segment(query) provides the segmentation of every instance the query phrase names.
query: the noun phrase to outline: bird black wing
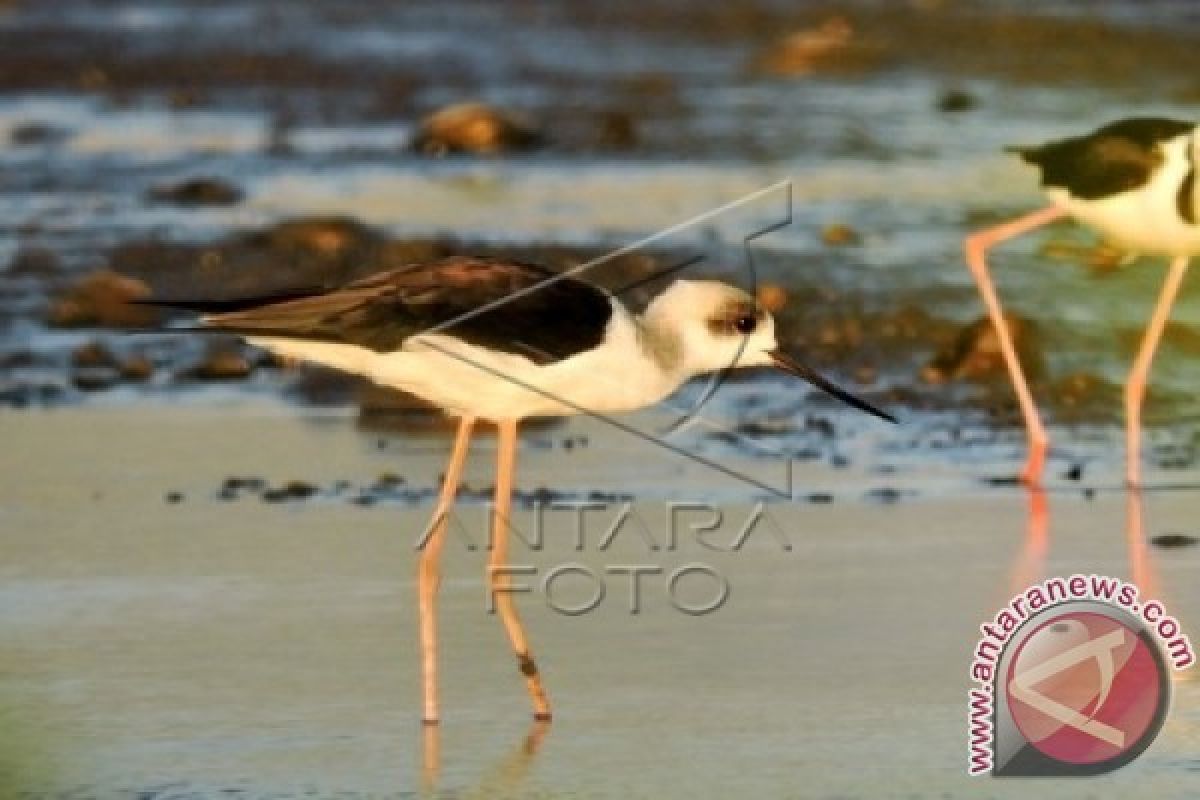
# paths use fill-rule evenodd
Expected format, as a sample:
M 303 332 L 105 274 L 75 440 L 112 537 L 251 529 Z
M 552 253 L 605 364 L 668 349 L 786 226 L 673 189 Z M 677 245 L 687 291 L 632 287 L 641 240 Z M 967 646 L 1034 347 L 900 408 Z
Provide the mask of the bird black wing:
M 204 319 L 206 329 L 240 334 L 349 343 L 383 353 L 397 350 L 412 335 L 436 331 L 488 349 L 523 355 L 540 364 L 555 362 L 596 346 L 603 340 L 612 311 L 609 296 L 596 286 L 529 264 L 469 257 L 451 257 L 436 262 L 406 266 L 372 275 L 334 290 L 296 296 L 229 301 L 233 310 L 208 314 Z M 211 311 L 211 304 L 191 305 L 194 310 Z M 188 308 L 188 303 L 172 302 L 168 304 Z
M 1162 143 L 1193 130 L 1195 124 L 1166 118 L 1136 118 L 1118 121 L 1087 135 L 1054 142 L 1034 147 L 1014 147 L 1009 150 L 1018 153 L 1026 162 L 1041 168 L 1043 186 L 1064 188 L 1079 199 L 1094 200 L 1138 188 L 1146 184 L 1163 161 Z

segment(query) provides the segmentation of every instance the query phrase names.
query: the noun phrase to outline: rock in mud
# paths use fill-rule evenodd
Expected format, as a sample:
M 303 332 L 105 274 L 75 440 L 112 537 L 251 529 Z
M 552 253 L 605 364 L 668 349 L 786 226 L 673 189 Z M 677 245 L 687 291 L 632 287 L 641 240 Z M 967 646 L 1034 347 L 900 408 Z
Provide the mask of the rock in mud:
M 120 365 L 120 373 L 122 378 L 129 382 L 143 382 L 149 380 L 154 374 L 154 364 L 147 357 L 140 355 L 133 355 L 124 360 Z
M 9 141 L 13 146 L 22 147 L 48 147 L 60 144 L 70 137 L 70 130 L 48 123 L 35 121 L 29 121 L 17 125 L 9 131 Z
M 1129 264 L 1136 257 L 1115 245 L 1104 243 L 1083 243 L 1075 241 L 1059 239 L 1050 239 L 1039 247 L 1038 254 L 1048 259 L 1079 264 L 1086 267 L 1096 276 L 1107 276 Z
M 466 102 L 447 106 L 431 114 L 422 120 L 409 145 L 413 151 L 430 156 L 461 154 L 498 155 L 502 153 L 535 149 L 545 143 L 545 135 L 538 125 L 524 115 L 478 102 Z
M 838 14 L 829 18 L 817 25 L 794 32 L 771 45 L 752 60 L 750 67 L 754 73 L 779 77 L 799 77 L 819 73 L 860 74 L 879 67 L 883 54 L 878 45 L 864 41 L 851 22 Z
M 825 226 L 820 233 L 823 243 L 829 246 L 848 246 L 861 244 L 862 240 L 861 234 L 849 225 L 838 223 Z
M 21 349 L 0 354 L 0 370 L 5 370 L 20 369 L 32 367 L 39 363 L 39 356 L 31 350 Z
M 81 368 L 116 368 L 119 363 L 117 358 L 108 347 L 101 342 L 94 340 L 75 349 L 71 356 L 72 367 Z
M 180 378 L 186 380 L 212 382 L 235 381 L 245 379 L 253 372 L 254 366 L 241 350 L 228 345 L 216 345 L 211 347 L 201 362 L 181 373 Z
M 979 101 L 972 93 L 962 89 L 949 89 L 942 93 L 936 103 L 937 110 L 944 113 L 960 113 L 973 110 L 978 107 Z
M 633 115 L 623 110 L 609 110 L 599 114 L 598 120 L 597 143 L 601 149 L 615 151 L 624 151 L 631 150 L 637 146 L 639 139 L 636 121 Z
M 99 391 L 111 388 L 119 383 L 121 379 L 120 373 L 116 368 L 100 366 L 86 367 L 73 369 L 71 373 L 71 381 L 74 386 L 82 391 Z
M 151 293 L 144 282 L 107 270 L 99 270 L 87 276 L 51 305 L 46 318 L 47 324 L 53 327 L 64 328 L 86 327 L 141 328 L 154 326 L 160 319 L 160 313 L 153 307 L 136 305 L 131 302 L 146 297 Z
M 1155 546 L 1167 549 L 1187 547 L 1196 545 L 1200 540 L 1196 536 L 1180 533 L 1167 533 L 1152 537 L 1150 541 Z
M 133 355 L 123 359 L 114 354 L 106 345 L 99 341 L 94 340 L 75 349 L 71 356 L 71 365 L 74 369 L 73 381 L 80 388 L 105 388 L 118 378 L 125 381 L 140 382 L 148 379 L 153 373 L 154 367 L 151 361 L 142 355 Z M 97 385 L 98 381 L 93 376 L 112 374 L 114 380 L 103 386 Z M 81 379 L 84 384 L 94 384 L 86 386 L 80 386 Z M 94 378 L 88 378 L 89 373 Z
M 229 182 L 215 178 L 192 178 L 179 183 L 157 186 L 150 189 L 146 198 L 152 202 L 183 207 L 221 207 L 235 205 L 243 199 L 243 193 L 241 189 Z
M 1056 380 L 1051 390 L 1052 399 L 1059 405 L 1060 414 L 1067 413 L 1066 419 L 1080 418 L 1093 419 L 1099 416 L 1107 416 L 1120 412 L 1122 389 L 1109 381 L 1092 373 L 1076 372 Z
M 303 217 L 282 222 L 248 238 L 248 244 L 264 246 L 268 250 L 287 252 L 296 251 L 326 256 L 334 256 L 356 249 L 379 245 L 382 240 L 382 236 L 354 218 L 334 215 L 326 216 Z
M 6 273 L 10 277 L 25 276 L 41 278 L 51 277 L 61 272 L 62 266 L 60 259 L 50 250 L 40 247 L 20 247 L 9 262 Z
M 953 380 L 983 381 L 1005 376 L 1007 374 L 996 330 L 987 316 L 973 322 L 962 329 L 951 344 L 938 352 L 922 371 L 922 376 L 926 382 L 935 384 Z M 1044 365 L 1034 322 L 1009 313 L 1006 320 L 1017 354 L 1028 375 L 1032 378 L 1044 373 Z
M 773 314 L 782 310 L 788 303 L 788 291 L 778 284 L 770 283 L 759 284 L 756 294 L 756 299 L 763 309 Z
M 63 400 L 65 393 L 63 387 L 50 383 L 31 383 L 15 382 L 13 383 L 0 383 L 0 407 L 6 407 L 19 409 L 51 406 Z

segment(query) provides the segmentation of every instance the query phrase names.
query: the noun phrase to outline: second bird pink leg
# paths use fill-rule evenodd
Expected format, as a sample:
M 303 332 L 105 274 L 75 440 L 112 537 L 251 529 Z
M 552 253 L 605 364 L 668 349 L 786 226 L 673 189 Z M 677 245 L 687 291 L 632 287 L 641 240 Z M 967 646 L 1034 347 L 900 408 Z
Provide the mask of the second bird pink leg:
M 1019 236 L 1063 217 L 1067 213 L 1057 207 L 1048 207 L 1015 220 L 968 236 L 965 243 L 966 259 L 998 336 L 1002 354 L 1021 409 L 1029 440 L 1029 456 L 1021 480 L 1030 485 L 1040 485 L 1048 444 L 1048 439 L 1017 354 L 986 260 L 986 251 L 999 243 Z
M 512 496 L 517 440 L 517 421 L 498 421 L 498 448 L 493 530 L 488 570 L 489 583 L 495 607 L 505 628 L 516 656 L 519 671 L 524 676 L 533 707 L 534 719 L 549 720 L 551 715 L 548 699 L 529 645 L 526 634 L 517 612 L 512 594 L 502 580 L 507 561 Z
M 1130 487 L 1140 486 L 1141 413 L 1154 356 L 1183 282 L 1189 261 L 1185 256 L 1172 262 L 1125 387 L 1125 406 L 1127 435 L 1126 470 L 1126 482 Z

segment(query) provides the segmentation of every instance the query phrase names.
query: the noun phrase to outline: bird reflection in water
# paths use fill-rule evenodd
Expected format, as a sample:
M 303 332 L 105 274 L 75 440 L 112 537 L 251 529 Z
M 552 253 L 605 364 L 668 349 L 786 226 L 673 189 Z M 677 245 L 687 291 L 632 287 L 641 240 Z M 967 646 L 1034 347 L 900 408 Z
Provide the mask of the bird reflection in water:
M 526 778 L 549 730 L 551 723 L 547 720 L 534 720 L 526 732 L 518 746 L 495 764 L 482 777 L 474 791 L 466 792 L 464 796 L 494 797 L 510 795 Z M 437 792 L 441 766 L 441 753 L 440 726 L 425 724 L 422 728 L 423 739 L 422 788 L 424 794 L 431 795 Z
M 1018 594 L 1033 584 L 1047 578 L 1046 562 L 1050 544 L 1050 515 L 1047 495 L 1044 489 L 1030 488 L 1027 494 L 1028 500 L 1026 534 L 1010 569 L 1009 596 Z M 1157 573 L 1145 534 L 1143 496 L 1141 490 L 1131 489 L 1126 492 L 1126 508 L 1125 529 L 1128 563 L 1127 577 L 1139 588 L 1139 597 L 1160 599 L 1160 588 Z

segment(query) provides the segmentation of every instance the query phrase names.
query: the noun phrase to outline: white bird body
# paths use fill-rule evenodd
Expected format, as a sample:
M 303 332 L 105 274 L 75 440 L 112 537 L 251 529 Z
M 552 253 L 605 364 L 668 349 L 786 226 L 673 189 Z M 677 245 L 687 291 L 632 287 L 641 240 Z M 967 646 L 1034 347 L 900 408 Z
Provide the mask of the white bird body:
M 453 415 L 491 420 L 518 419 L 533 416 L 567 416 L 587 411 L 607 413 L 634 410 L 658 403 L 678 389 L 690 376 L 656 362 L 641 344 L 637 321 L 622 308 L 614 312 L 601 346 L 543 366 L 524 356 L 474 345 L 446 334 L 429 333 L 412 336 L 399 351 L 380 353 L 354 345 L 264 337 L 248 337 L 249 342 L 275 353 L 361 375 L 380 385 L 413 393 Z
M 383 386 L 410 392 L 453 414 L 494 421 L 539 416 L 567 416 L 585 412 L 606 413 L 633 411 L 662 402 L 696 374 L 731 367 L 772 365 L 768 353 L 776 348 L 773 321 L 768 317 L 743 341 L 725 342 L 688 324 L 698 309 L 716 309 L 725 301 L 753 302 L 741 292 L 721 283 L 702 281 L 677 281 L 639 317 L 631 313 L 615 298 L 609 298 L 612 310 L 599 345 L 560 360 L 540 365 L 526 356 L 473 344 L 446 332 L 420 332 L 406 339 L 398 350 L 383 353 L 352 344 L 277 337 L 249 336 L 247 341 L 282 356 L 298 359 L 361 375 Z
M 1180 212 L 1180 191 L 1196 162 L 1197 135 L 1188 132 L 1158 145 L 1163 161 L 1144 185 L 1104 197 L 1089 199 L 1078 197 L 1062 186 L 1047 188 L 1046 194 L 1054 204 L 1068 213 L 1079 222 L 1101 233 L 1110 243 L 1132 253 L 1165 257 L 1200 255 L 1200 225 L 1185 219 Z M 1200 180 L 1191 183 L 1191 208 L 1200 208 Z

